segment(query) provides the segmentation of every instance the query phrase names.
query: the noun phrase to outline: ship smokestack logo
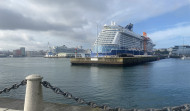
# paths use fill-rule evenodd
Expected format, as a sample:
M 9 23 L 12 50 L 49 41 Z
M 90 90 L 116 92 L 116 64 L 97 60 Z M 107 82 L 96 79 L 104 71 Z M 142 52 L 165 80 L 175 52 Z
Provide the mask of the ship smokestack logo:
M 128 24 L 125 28 L 131 31 L 133 31 L 133 24 L 129 23 L 131 24 Z

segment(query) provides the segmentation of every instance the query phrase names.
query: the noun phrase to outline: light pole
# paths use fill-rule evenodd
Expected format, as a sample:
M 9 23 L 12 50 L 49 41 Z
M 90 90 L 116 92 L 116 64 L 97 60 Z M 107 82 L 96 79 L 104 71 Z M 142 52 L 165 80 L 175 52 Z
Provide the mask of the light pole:
M 116 57 L 117 55 L 117 46 L 116 48 Z
M 99 41 L 98 34 L 98 23 L 97 25 L 97 45 L 96 43 L 97 47 L 97 59 L 98 57 L 98 39 Z

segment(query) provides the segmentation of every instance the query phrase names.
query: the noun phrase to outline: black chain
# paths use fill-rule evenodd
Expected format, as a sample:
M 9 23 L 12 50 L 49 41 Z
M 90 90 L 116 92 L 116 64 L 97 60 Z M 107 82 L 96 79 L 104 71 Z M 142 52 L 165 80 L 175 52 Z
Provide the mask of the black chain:
M 0 94 L 9 92 L 10 90 L 20 88 L 18 87 L 26 85 L 27 81 L 25 80 L 23 80 L 23 82 L 22 80 L 20 84 L 15 84 L 13 85 L 9 88 L 5 88 L 2 90 L 0 90 Z
M 104 110 L 111 111 L 127 111 L 127 110 L 119 108 L 112 108 L 106 105 L 104 105 L 100 106 L 95 103 L 91 102 L 88 102 L 83 99 L 82 99 L 78 97 L 74 97 L 71 93 L 67 92 L 64 92 L 59 88 L 52 86 L 49 82 L 45 81 L 41 82 L 41 83 L 44 87 L 52 89 L 56 94 L 58 94 L 62 95 L 67 98 L 70 99 L 72 99 L 81 104 L 86 104 L 93 108 L 100 108 Z

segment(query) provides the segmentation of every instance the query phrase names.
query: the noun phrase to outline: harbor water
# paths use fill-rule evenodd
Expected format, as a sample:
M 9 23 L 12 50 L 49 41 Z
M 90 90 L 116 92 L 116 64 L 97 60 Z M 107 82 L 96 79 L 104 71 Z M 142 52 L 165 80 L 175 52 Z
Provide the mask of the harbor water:
M 106 104 L 112 107 L 120 107 L 128 109 L 131 108 L 160 108 L 170 106 L 175 106 L 190 103 L 190 64 L 190 60 L 172 59 L 165 59 L 135 66 L 127 67 L 94 66 L 72 66 L 70 63 L 70 59 L 66 58 L 42 58 L 0 58 L 0 89 L 11 86 L 16 83 L 20 83 L 27 76 L 31 74 L 39 74 L 43 76 L 43 80 L 50 82 L 54 86 L 58 87 L 64 91 L 67 91 L 77 97 L 83 98 L 87 101 L 92 101 L 100 105 Z M 44 100 L 50 102 L 62 103 L 64 104 L 79 105 L 75 101 L 67 99 L 60 95 L 55 94 L 54 92 L 49 89 L 43 88 L 43 92 Z M 25 93 L 25 86 L 22 86 L 15 90 L 12 90 L 8 93 L 0 95 L 0 97 L 7 97 L 19 99 L 24 99 Z

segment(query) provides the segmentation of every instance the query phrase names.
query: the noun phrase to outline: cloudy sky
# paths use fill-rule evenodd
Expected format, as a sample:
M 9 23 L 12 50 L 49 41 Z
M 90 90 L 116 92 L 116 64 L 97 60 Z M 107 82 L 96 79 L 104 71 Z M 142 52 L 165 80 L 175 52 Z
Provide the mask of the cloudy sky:
M 154 48 L 158 48 L 171 47 L 175 45 L 182 45 L 184 40 L 184 44 L 190 44 L 190 0 L 0 0 L 0 50 L 12 50 L 21 47 L 26 47 L 26 50 L 34 50 L 47 49 L 48 41 L 52 47 L 53 46 L 67 45 L 69 47 L 75 47 L 81 45 L 85 48 L 91 48 L 96 38 L 97 30 L 97 24 L 99 27 L 99 32 L 104 24 L 110 24 L 111 21 L 115 21 L 118 25 L 124 26 L 130 23 L 134 23 L 134 33 L 142 34 L 144 30 L 157 46 Z

